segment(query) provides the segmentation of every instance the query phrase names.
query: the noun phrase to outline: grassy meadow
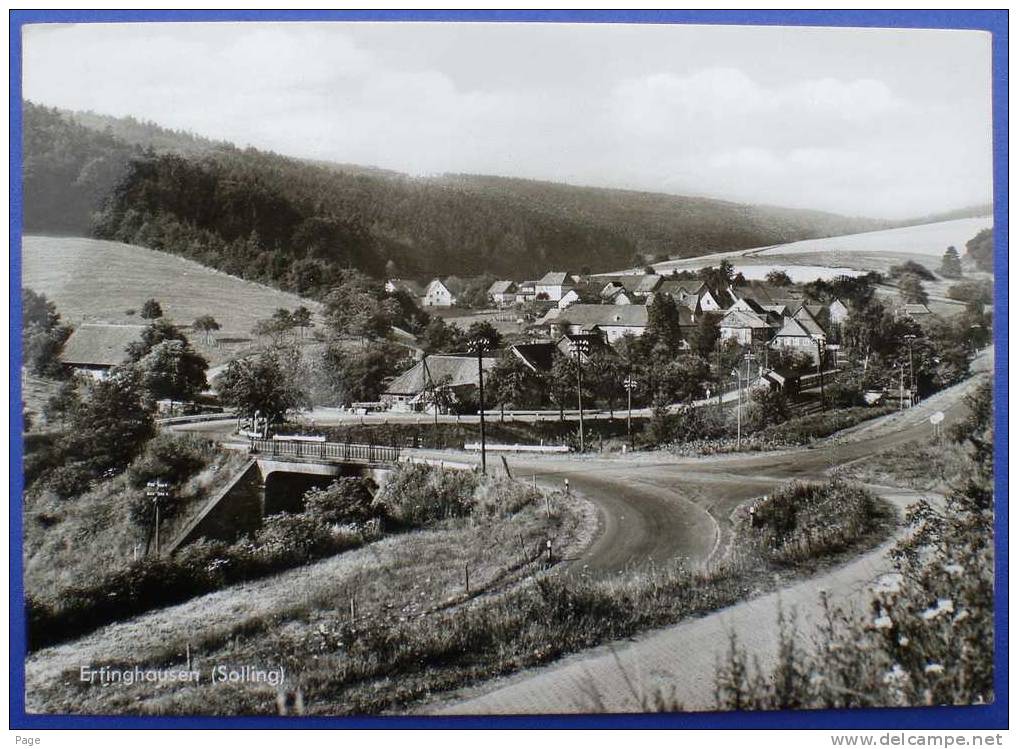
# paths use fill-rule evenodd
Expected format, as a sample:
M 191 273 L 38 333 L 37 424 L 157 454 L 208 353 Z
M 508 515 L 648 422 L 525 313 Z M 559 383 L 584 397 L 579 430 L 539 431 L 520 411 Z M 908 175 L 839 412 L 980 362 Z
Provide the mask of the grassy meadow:
M 62 317 L 73 325 L 97 322 L 143 324 L 138 312 L 146 299 L 154 298 L 160 302 L 166 318 L 184 327 L 203 314 L 211 314 L 223 327 L 216 336 L 222 341 L 219 346 L 205 346 L 197 333 L 190 338 L 213 366 L 222 363 L 253 343 L 252 328 L 258 320 L 269 317 L 276 308 L 294 309 L 302 304 L 316 313 L 317 325 L 321 324 L 319 303 L 226 274 L 174 255 L 127 244 L 78 237 L 25 236 L 22 243 L 22 285 L 44 294 L 55 303 Z

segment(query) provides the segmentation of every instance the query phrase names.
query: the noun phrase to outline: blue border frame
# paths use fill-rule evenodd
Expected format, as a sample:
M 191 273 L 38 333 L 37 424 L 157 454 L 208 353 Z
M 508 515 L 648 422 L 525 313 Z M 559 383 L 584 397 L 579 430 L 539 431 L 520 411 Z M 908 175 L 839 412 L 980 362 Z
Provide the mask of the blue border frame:
M 1008 725 L 1008 386 L 1007 382 L 1008 338 L 1008 210 L 1008 14 L 1007 10 L 945 11 L 820 10 L 587 11 L 481 10 L 463 11 L 417 10 L 285 11 L 218 10 L 204 11 L 164 10 L 82 10 L 10 11 L 10 333 L 10 404 L 21 404 L 21 177 L 21 27 L 33 23 L 237 21 L 419 21 L 672 24 L 767 25 L 952 29 L 980 30 L 992 33 L 995 273 L 998 280 L 994 305 L 995 372 L 996 619 L 995 640 L 995 703 L 985 706 L 835 710 L 789 712 L 555 716 L 439 717 L 338 717 L 334 718 L 47 716 L 25 714 L 23 666 L 26 652 L 22 571 L 22 473 L 13 467 L 22 465 L 22 414 L 19 406 L 10 408 L 10 708 L 10 729 L 187 729 L 374 728 L 404 729 L 497 728 L 618 728 L 899 730 L 922 729 L 1006 729 Z

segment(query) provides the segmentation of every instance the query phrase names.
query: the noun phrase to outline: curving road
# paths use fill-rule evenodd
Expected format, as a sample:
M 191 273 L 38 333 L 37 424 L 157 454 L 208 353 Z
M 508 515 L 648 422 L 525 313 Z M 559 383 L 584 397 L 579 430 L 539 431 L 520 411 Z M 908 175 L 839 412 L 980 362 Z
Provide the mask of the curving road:
M 605 570 L 675 556 L 704 559 L 714 545 L 703 537 L 712 517 L 721 519 L 716 527 L 720 543 L 726 538 L 726 517 L 739 503 L 789 479 L 819 478 L 831 468 L 859 461 L 911 440 L 928 439 L 932 429 L 928 420 L 935 411 L 944 411 L 948 426 L 965 414 L 964 397 L 980 380 L 974 378 L 934 396 L 921 405 L 848 430 L 812 449 L 703 459 L 656 460 L 630 455 L 624 468 L 609 460 L 572 461 L 544 460 L 546 477 L 567 477 L 597 504 L 604 518 L 603 533 L 579 562 Z M 726 646 L 728 632 L 734 632 L 765 668 L 771 664 L 777 643 L 776 619 L 779 609 L 798 611 L 800 631 L 806 631 L 820 614 L 819 593 L 824 590 L 839 604 L 866 596 L 888 570 L 885 553 L 891 541 L 841 567 L 772 594 L 746 601 L 710 615 L 568 657 L 558 662 L 485 684 L 425 708 L 425 712 L 448 714 L 504 714 L 642 711 L 645 698 L 657 689 L 665 689 L 686 710 L 711 708 L 716 660 Z M 915 491 L 874 487 L 900 510 L 920 498 Z M 655 526 L 653 519 L 669 512 L 685 513 L 683 521 L 663 516 L 664 526 Z M 980 369 L 992 368 L 992 354 L 986 353 L 977 361 Z

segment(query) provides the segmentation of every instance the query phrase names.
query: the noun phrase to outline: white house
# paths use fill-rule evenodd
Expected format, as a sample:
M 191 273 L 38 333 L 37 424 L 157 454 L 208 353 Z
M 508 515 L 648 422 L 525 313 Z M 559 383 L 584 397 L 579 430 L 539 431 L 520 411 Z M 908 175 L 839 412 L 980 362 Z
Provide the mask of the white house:
M 849 315 L 849 309 L 840 299 L 836 299 L 828 305 L 828 311 L 831 322 L 835 325 L 839 325 L 843 324 Z
M 518 290 L 516 283 L 512 281 L 502 280 L 492 284 L 488 291 L 488 295 L 491 301 L 498 307 L 504 307 L 512 305 L 516 302 Z
M 423 306 L 428 307 L 450 307 L 455 304 L 456 298 L 453 293 L 442 280 L 436 278 L 431 281 L 426 288 L 423 299 Z
M 535 293 L 538 298 L 546 299 L 557 302 L 561 300 L 566 291 L 575 285 L 570 274 L 566 272 L 549 272 L 543 277 L 535 282 Z

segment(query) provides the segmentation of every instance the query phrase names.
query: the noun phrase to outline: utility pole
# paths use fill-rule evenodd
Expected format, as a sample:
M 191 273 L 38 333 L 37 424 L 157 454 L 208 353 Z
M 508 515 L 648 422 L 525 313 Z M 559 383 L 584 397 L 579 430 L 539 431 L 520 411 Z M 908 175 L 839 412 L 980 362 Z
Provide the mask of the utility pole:
M 737 450 L 741 449 L 741 423 L 742 401 L 742 389 L 741 376 L 737 367 L 731 371 L 737 382 L 737 394 L 738 398 L 737 411 Z
M 482 474 L 486 474 L 486 437 L 484 411 L 485 410 L 483 380 L 483 354 L 489 345 L 489 341 L 483 336 L 479 336 L 471 343 L 477 354 L 478 373 L 479 408 L 481 449 L 481 458 Z
M 826 411 L 825 397 L 824 392 L 823 367 L 823 363 L 826 341 L 825 337 L 821 335 L 817 335 L 813 337 L 817 347 L 818 358 L 817 367 L 819 379 L 820 391 L 821 410 Z
M 589 342 L 584 339 L 580 339 L 569 342 L 576 355 L 577 375 L 577 392 L 579 416 L 579 430 L 580 452 L 585 452 L 583 412 L 582 391 L 582 367 L 581 354 L 585 354 L 589 352 L 590 346 Z
M 630 450 L 633 450 L 632 415 L 632 393 L 636 386 L 637 382 L 630 373 L 625 379 L 623 383 L 627 393 L 627 403 L 628 407 L 627 424 L 627 431 Z
M 913 343 L 916 338 L 914 334 L 907 334 L 903 337 L 907 344 L 909 353 L 910 387 L 910 406 L 915 406 L 915 396 L 916 384 L 914 372 L 913 347 Z
M 160 529 L 161 501 L 169 496 L 169 484 L 159 479 L 147 482 L 147 487 L 146 496 L 152 501 L 154 508 L 154 536 L 155 553 L 158 557 L 161 551 L 160 542 Z

